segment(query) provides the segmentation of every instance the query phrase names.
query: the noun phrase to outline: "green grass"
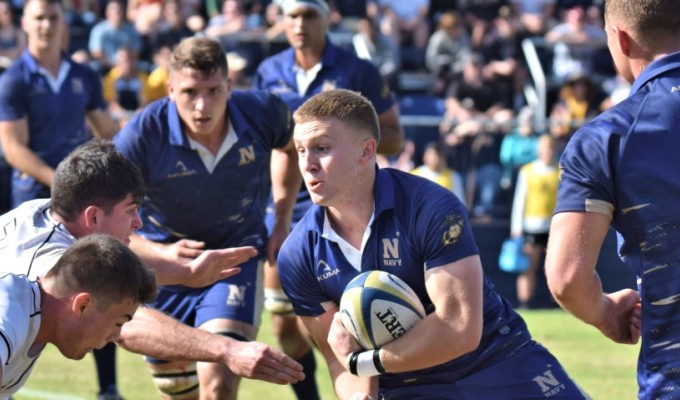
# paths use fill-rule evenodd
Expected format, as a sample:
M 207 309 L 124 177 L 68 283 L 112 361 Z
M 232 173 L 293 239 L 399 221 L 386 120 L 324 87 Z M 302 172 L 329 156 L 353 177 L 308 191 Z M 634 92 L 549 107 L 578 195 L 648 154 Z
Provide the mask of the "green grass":
M 559 310 L 522 311 L 535 338 L 554 353 L 570 374 L 594 399 L 601 400 L 635 399 L 637 391 L 635 370 L 638 346 L 617 345 L 605 338 L 597 331 Z M 92 356 L 78 362 L 64 359 L 51 345 L 40 358 L 25 388 L 15 396 L 15 400 L 47 399 L 52 400 L 65 400 L 94 399 L 96 391 L 96 374 Z M 141 356 L 119 350 L 118 355 L 119 386 L 128 400 L 144 400 L 158 398 L 145 364 Z M 240 399 L 277 400 L 295 400 L 290 388 L 256 381 L 242 380 L 240 392 Z M 317 379 L 324 400 L 335 399 L 323 361 L 317 356 L 318 364 Z M 269 317 L 265 314 L 259 340 L 270 344 L 274 343 L 269 324 Z

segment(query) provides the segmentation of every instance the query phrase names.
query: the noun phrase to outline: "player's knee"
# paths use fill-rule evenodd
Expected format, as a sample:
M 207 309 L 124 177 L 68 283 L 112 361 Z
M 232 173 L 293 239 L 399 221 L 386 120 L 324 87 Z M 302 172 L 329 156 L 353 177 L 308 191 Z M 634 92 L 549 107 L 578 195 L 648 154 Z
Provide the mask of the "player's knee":
M 186 365 L 169 368 L 165 366 L 161 368 L 155 365 L 150 365 L 154 383 L 157 389 L 164 398 L 168 398 L 174 400 L 182 400 L 198 398 L 199 392 L 199 382 L 195 363 L 186 364 Z
M 264 308 L 270 312 L 274 315 L 293 316 L 293 308 L 291 303 L 285 293 L 282 289 L 278 289 L 264 288 Z

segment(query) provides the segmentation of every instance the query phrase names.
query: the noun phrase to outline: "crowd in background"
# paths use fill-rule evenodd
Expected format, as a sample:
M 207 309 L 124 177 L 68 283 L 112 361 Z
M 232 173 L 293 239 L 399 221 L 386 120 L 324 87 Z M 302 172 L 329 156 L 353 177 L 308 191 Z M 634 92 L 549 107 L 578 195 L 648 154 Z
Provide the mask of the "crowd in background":
M 414 172 L 440 182 L 462 198 L 476 221 L 523 217 L 527 213 L 512 208 L 516 185 L 521 168 L 539 158 L 539 136 L 551 135 L 556 159 L 577 127 L 626 96 L 629 85 L 617 76 L 607 49 L 602 15 L 604 0 L 331 0 L 330 40 L 373 62 L 398 97 L 407 141 L 401 154 L 381 157 L 380 164 Z M 120 128 L 147 103 L 167 95 L 169 51 L 183 38 L 198 35 L 219 39 L 226 51 L 232 81 L 236 89 L 248 89 L 257 66 L 266 57 L 288 47 L 282 24 L 281 7 L 277 0 L 63 0 L 68 26 L 61 41 L 64 51 L 77 61 L 91 66 L 102 78 L 104 96 L 111 114 Z M 20 27 L 23 0 L 0 0 L 0 68 L 6 68 L 21 55 L 27 43 Z M 524 44 L 527 38 L 536 44 L 548 84 L 547 103 L 543 110 L 530 96 L 536 77 L 529 71 Z M 430 116 L 426 123 L 417 118 L 420 114 Z M 526 190 L 539 190 L 531 184 Z

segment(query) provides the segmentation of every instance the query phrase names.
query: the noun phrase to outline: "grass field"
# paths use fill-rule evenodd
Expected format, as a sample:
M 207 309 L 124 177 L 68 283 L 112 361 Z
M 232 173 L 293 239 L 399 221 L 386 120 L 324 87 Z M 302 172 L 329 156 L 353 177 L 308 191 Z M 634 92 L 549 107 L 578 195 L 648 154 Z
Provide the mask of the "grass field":
M 623 400 L 636 398 L 636 361 L 638 346 L 617 345 L 604 338 L 599 332 L 559 310 L 534 310 L 522 312 L 535 338 L 551 350 L 561 361 L 572 377 L 596 400 Z M 87 400 L 96 398 L 96 378 L 93 357 L 78 362 L 64 359 L 55 348 L 49 347 L 42 356 L 26 386 L 15 396 L 15 400 L 43 399 L 48 400 Z M 127 400 L 144 400 L 158 398 L 142 357 L 119 350 L 118 355 L 119 386 Z M 291 390 L 287 387 L 245 380 L 241 383 L 240 398 L 246 400 L 295 400 Z M 318 382 L 324 400 L 334 399 L 327 371 L 319 358 Z M 273 340 L 267 315 L 258 340 L 272 344 Z

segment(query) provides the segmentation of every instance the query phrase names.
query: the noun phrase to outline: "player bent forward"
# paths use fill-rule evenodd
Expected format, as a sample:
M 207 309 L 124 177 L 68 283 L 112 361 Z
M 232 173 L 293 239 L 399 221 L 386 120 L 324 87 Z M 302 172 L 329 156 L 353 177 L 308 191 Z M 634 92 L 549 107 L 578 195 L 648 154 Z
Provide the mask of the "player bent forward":
M 312 97 L 294 113 L 295 125 L 294 139 L 304 180 L 315 204 L 293 231 L 282 247 L 278 260 L 283 288 L 326 359 L 338 397 L 357 399 L 377 398 L 392 399 L 444 398 L 461 399 L 499 398 L 506 399 L 581 399 L 588 398 L 570 378 L 554 356 L 532 339 L 525 323 L 508 302 L 493 291 L 492 284 L 484 275 L 464 205 L 451 192 L 425 179 L 392 169 L 377 169 L 375 159 L 379 136 L 377 117 L 371 103 L 361 96 L 348 90 L 329 90 Z M 343 326 L 337 313 L 339 300 L 347 283 L 360 272 L 375 269 L 387 271 L 400 277 L 414 289 L 425 306 L 428 315 L 402 336 L 378 350 L 358 357 L 349 357 L 362 349 Z M 358 360 L 362 365 L 347 365 L 347 360 Z M 364 372 L 363 376 L 351 375 L 350 370 Z
M 35 362 L 48 342 L 54 344 L 65 357 L 72 359 L 81 359 L 94 348 L 101 348 L 108 343 L 118 339 L 122 326 L 130 320 L 140 304 L 152 301 L 156 295 L 156 285 L 154 276 L 128 247 L 110 235 L 94 234 L 78 241 L 69 248 L 50 271 L 36 281 L 31 281 L 24 275 L 5 274 L 0 279 L 0 334 L 6 346 L 0 346 L 0 398 L 6 398 L 20 389 L 26 381 Z

